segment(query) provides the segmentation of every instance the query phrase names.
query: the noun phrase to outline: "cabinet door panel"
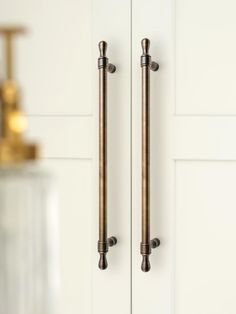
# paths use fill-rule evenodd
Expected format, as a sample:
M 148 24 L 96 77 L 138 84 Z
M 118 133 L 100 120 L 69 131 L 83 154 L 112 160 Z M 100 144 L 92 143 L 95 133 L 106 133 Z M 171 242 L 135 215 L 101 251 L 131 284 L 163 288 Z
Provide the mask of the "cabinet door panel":
M 6 24 L 22 24 L 29 28 L 29 36 L 16 40 L 17 56 L 16 77 L 23 89 L 22 103 L 29 119 L 29 137 L 42 143 L 42 158 L 54 171 L 59 180 L 59 188 L 61 203 L 60 218 L 62 292 L 60 301 L 61 313 L 105 314 L 116 313 L 130 314 L 131 302 L 131 253 L 130 208 L 131 204 L 130 151 L 130 121 L 131 117 L 130 100 L 131 95 L 130 86 L 130 53 L 131 49 L 130 36 L 130 13 L 131 1 L 122 0 L 118 2 L 104 0 L 100 1 L 92 0 L 28 1 L 4 0 L 0 14 L 1 20 Z M 99 55 L 97 43 L 105 39 L 108 43 L 108 57 L 117 67 L 117 73 L 108 76 L 108 231 L 118 237 L 118 244 L 108 252 L 109 269 L 103 272 L 98 269 L 98 255 L 97 250 L 98 228 L 98 78 L 97 59 Z
M 236 261 L 235 240 L 236 233 L 235 229 L 236 215 L 235 210 L 236 202 L 235 198 L 236 166 L 236 162 L 225 162 L 186 161 L 182 162 L 177 162 L 176 169 L 176 289 L 176 314 L 187 313 L 200 314 L 217 314 L 226 313 L 233 314 L 236 310 L 236 295 L 235 288 L 236 278 L 235 265 Z
M 236 65 L 235 61 L 236 47 L 235 34 L 236 24 L 235 15 L 236 5 L 235 1 L 231 0 L 222 1 L 204 0 L 197 1 L 191 0 L 176 0 L 175 22 L 176 44 L 176 112 L 179 114 L 214 114 L 218 115 L 227 114 L 236 114 L 235 97 L 236 99 L 235 84 L 235 77 Z
M 193 116 L 189 117 L 185 116 L 178 116 L 173 119 L 174 130 L 174 158 L 179 160 L 184 159 L 195 160 L 199 159 L 212 160 L 236 160 L 236 146 L 235 142 L 236 126 L 236 120 L 235 116 L 229 117 L 223 116 L 211 117 L 203 116 L 199 117 Z
M 235 31 L 236 27 L 233 15 L 235 5 L 232 0 L 225 3 L 214 3 L 210 0 L 197 2 L 180 0 L 172 1 L 145 1 L 133 0 L 133 30 L 133 44 L 132 125 L 133 135 L 132 148 L 132 215 L 133 219 L 132 304 L 134 314 L 148 313 L 177 314 L 199 313 L 197 314 L 230 313 L 235 312 L 235 296 L 236 274 L 234 266 L 235 262 L 235 253 L 233 249 L 233 240 L 236 236 L 234 225 L 235 217 L 234 207 L 235 165 L 235 107 L 236 96 L 233 87 L 233 75 L 236 64 L 232 54 L 235 49 L 235 42 L 232 35 Z M 151 156 L 151 191 L 150 195 L 151 215 L 151 237 L 160 236 L 161 247 L 153 251 L 150 258 L 152 267 L 149 273 L 142 273 L 140 269 L 141 258 L 139 252 L 139 244 L 141 236 L 141 86 L 139 58 L 141 51 L 140 41 L 144 36 L 151 40 L 150 54 L 154 60 L 159 62 L 160 68 L 157 73 L 151 73 L 151 126 L 150 130 L 151 138 L 150 144 Z M 215 66 L 216 58 L 220 67 L 218 72 Z M 217 43 L 221 46 L 216 49 Z

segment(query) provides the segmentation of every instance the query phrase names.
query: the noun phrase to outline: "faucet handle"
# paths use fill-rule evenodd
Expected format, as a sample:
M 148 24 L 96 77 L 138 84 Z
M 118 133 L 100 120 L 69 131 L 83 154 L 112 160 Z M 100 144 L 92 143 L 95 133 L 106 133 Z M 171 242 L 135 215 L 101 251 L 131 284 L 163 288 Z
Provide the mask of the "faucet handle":
M 26 32 L 26 30 L 24 27 L 10 26 L 0 26 L 0 36 L 1 34 L 4 38 L 5 44 L 5 48 L 6 68 L 6 78 L 7 80 L 11 80 L 13 77 L 13 37 L 14 37 L 19 34 L 22 34 Z
M 0 34 L 12 35 L 25 33 L 26 32 L 26 28 L 25 27 L 17 26 L 0 26 Z

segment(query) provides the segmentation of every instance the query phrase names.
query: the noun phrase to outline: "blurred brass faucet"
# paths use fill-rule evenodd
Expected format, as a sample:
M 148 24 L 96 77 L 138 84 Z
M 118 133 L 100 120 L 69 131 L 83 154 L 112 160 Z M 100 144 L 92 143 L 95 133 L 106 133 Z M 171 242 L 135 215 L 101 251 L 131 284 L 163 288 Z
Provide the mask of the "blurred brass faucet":
M 21 27 L 0 27 L 0 33 L 3 37 L 5 42 L 5 77 L 0 86 L 1 121 L 0 155 L 0 164 L 9 164 L 21 162 L 25 160 L 35 159 L 37 149 L 36 145 L 26 143 L 23 139 L 23 134 L 26 128 L 26 119 L 20 109 L 20 92 L 15 80 L 14 81 L 13 66 L 14 57 L 13 50 L 13 39 L 16 35 L 24 33 L 25 29 Z

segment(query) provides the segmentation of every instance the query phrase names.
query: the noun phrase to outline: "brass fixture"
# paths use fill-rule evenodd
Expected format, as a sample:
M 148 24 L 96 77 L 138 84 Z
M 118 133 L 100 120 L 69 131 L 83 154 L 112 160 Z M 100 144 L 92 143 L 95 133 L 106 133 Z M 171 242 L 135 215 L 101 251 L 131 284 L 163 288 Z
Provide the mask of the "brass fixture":
M 142 271 L 147 272 L 149 271 L 151 267 L 149 259 L 149 255 L 151 254 L 151 249 L 159 246 L 161 241 L 157 238 L 150 240 L 150 70 L 154 71 L 158 71 L 159 65 L 155 62 L 151 61 L 151 56 L 149 55 L 150 41 L 149 39 L 144 38 L 141 42 L 143 53 L 141 57 L 142 79 L 142 241 L 140 245 L 140 252 L 142 256 L 142 262 L 141 267 Z
M 21 110 L 20 101 L 20 92 L 16 82 L 14 79 L 13 68 L 13 36 L 24 33 L 25 29 L 21 27 L 0 27 L 0 34 L 4 37 L 5 45 L 5 56 L 6 64 L 5 77 L 3 81 L 0 85 L 0 94 L 1 116 L 1 125 L 0 148 L 0 165 L 5 164 L 11 164 L 23 162 L 23 161 L 36 159 L 37 155 L 37 147 L 35 144 L 27 143 L 23 138 L 23 133 L 26 127 L 26 119 Z
M 100 257 L 98 265 L 101 270 L 106 269 L 108 265 L 106 257 L 109 247 L 113 246 L 117 243 L 117 239 L 113 236 L 107 239 L 107 72 L 112 73 L 116 72 L 116 67 L 112 64 L 108 63 L 108 58 L 106 57 L 107 43 L 104 41 L 100 41 L 98 47 L 99 45 L 100 57 L 98 58 L 99 80 L 99 233 L 98 250 Z

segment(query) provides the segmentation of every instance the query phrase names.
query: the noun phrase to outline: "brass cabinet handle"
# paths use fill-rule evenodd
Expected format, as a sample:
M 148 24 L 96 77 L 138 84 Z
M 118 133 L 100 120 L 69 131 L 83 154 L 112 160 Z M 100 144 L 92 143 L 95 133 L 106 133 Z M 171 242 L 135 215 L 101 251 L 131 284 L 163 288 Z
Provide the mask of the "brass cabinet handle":
M 149 271 L 151 267 L 149 259 L 149 255 L 151 254 L 151 249 L 159 246 L 161 241 L 157 238 L 150 240 L 150 70 L 157 71 L 160 66 L 155 62 L 151 61 L 151 56 L 147 53 L 149 53 L 150 44 L 150 40 L 145 38 L 141 42 L 143 53 L 141 57 L 142 79 L 142 240 L 140 246 L 140 252 L 142 256 L 142 262 L 141 267 L 142 271 L 147 272 Z
M 117 242 L 117 239 L 113 236 L 107 239 L 107 72 L 112 73 L 116 72 L 116 67 L 112 64 L 108 63 L 108 58 L 106 57 L 107 43 L 104 41 L 100 41 L 98 47 L 99 45 L 100 56 L 98 59 L 99 81 L 99 233 L 98 250 L 100 257 L 98 265 L 101 270 L 106 269 L 108 265 L 106 255 L 110 246 L 114 246 Z

